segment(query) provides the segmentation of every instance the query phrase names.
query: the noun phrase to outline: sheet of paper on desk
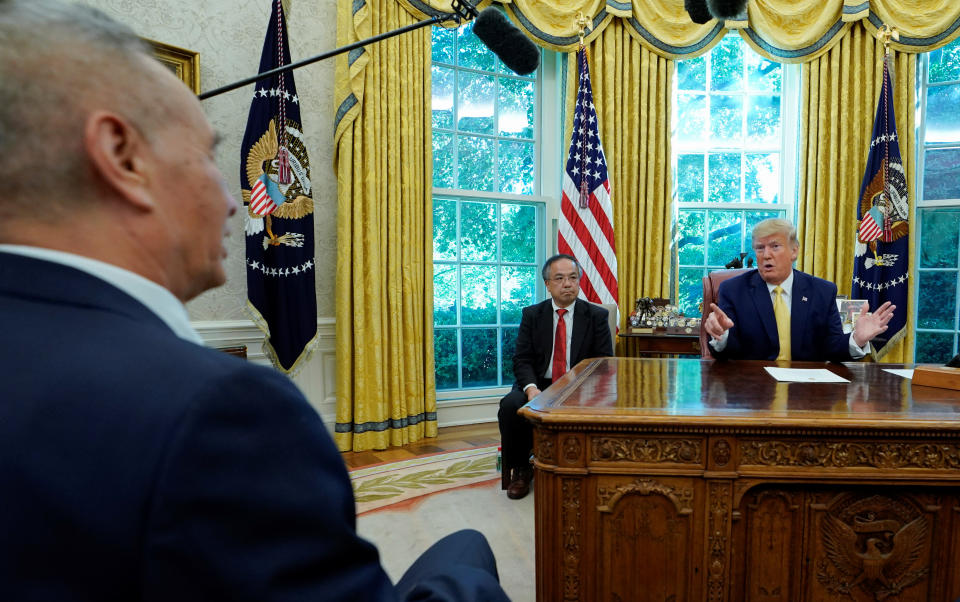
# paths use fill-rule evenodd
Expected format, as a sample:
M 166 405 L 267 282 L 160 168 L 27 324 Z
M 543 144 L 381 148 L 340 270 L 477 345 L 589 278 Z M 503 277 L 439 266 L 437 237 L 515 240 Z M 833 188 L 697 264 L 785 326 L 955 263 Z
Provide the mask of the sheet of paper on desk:
M 826 369 L 793 369 L 787 368 L 765 367 L 765 370 L 778 381 L 783 382 L 838 383 L 848 383 L 850 381 Z
M 886 372 L 896 375 L 900 376 L 907 379 L 913 379 L 913 369 L 882 369 Z

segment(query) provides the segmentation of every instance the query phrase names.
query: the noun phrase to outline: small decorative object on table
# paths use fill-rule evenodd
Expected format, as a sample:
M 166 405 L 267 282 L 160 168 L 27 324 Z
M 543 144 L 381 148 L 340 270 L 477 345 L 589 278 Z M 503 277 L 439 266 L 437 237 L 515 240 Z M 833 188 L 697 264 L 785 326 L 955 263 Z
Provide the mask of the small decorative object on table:
M 862 310 L 863 306 L 868 301 L 860 299 L 842 299 L 838 298 L 836 301 L 841 319 L 844 334 L 852 332 L 855 326 L 857 318 Z
M 685 317 L 675 305 L 671 304 L 669 299 L 648 297 L 637 300 L 635 309 L 629 318 L 630 332 L 644 334 L 692 334 L 699 331 L 699 318 Z

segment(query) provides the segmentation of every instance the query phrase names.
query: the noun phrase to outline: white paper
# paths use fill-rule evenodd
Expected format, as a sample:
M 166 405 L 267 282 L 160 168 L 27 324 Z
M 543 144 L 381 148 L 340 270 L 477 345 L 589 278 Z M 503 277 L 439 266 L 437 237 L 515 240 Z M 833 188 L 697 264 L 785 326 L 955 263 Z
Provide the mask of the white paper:
M 907 379 L 912 379 L 914 370 L 912 369 L 882 369 L 885 371 L 895 375 L 900 376 Z
M 850 381 L 826 369 L 800 369 L 769 367 L 765 367 L 765 370 L 778 381 L 783 382 L 833 383 L 848 383 Z

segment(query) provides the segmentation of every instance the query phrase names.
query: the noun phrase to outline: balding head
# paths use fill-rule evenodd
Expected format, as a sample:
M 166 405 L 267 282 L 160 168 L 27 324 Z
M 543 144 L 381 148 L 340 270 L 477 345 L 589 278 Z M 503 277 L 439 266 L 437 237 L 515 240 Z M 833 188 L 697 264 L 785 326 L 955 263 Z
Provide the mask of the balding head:
M 164 105 L 156 101 L 157 90 L 149 74 L 150 51 L 133 31 L 93 8 L 47 0 L 0 0 L 0 173 L 4 174 L 5 192 L 0 198 L 0 218 L 37 216 L 68 208 L 64 204 L 82 202 L 92 193 L 93 182 L 82 151 L 82 137 L 85 117 L 92 110 L 103 108 L 122 114 L 147 136 L 164 117 Z

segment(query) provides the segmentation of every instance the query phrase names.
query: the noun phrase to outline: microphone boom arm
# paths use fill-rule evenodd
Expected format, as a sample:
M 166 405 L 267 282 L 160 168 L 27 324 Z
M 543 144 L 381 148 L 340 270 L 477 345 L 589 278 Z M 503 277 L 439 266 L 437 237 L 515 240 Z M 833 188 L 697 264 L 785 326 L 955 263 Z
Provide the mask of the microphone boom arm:
M 462 15 L 454 13 L 448 15 L 438 14 L 428 19 L 374 36 L 327 52 L 276 68 L 212 90 L 199 94 L 198 99 L 204 100 L 258 81 L 322 60 L 398 35 L 424 27 L 453 20 L 459 23 Z

